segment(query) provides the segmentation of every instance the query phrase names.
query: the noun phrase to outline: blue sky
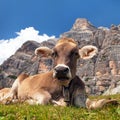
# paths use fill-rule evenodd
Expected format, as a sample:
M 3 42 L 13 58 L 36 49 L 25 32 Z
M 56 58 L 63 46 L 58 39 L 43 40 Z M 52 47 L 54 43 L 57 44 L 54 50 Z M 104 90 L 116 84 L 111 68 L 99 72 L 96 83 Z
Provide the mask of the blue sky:
M 110 27 L 111 23 L 116 25 L 120 24 L 120 12 L 119 14 L 120 8 L 120 0 L 0 0 L 0 40 L 2 39 L 6 39 L 14 37 L 16 37 L 16 33 L 14 32 L 17 32 L 28 27 L 33 27 L 41 33 L 39 34 L 41 34 L 45 33 L 50 36 L 53 35 L 58 36 L 62 33 L 67 31 L 70 30 L 73 24 L 77 18 L 85 18 L 89 20 L 93 25 L 98 27 L 101 26 Z

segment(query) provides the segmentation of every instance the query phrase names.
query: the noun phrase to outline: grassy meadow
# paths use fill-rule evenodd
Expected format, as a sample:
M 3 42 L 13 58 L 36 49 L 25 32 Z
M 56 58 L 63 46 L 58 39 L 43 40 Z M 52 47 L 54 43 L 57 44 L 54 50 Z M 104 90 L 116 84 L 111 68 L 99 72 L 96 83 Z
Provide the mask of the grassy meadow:
M 109 105 L 111 106 L 105 106 L 104 108 L 95 110 L 89 110 L 81 108 L 71 107 L 64 107 L 48 105 L 34 105 L 22 104 L 18 103 L 20 104 L 8 105 L 0 105 L 0 120 L 120 120 L 120 105 L 118 106 Z M 120 103 L 120 95 L 113 95 L 111 96 L 102 96 L 92 97 L 91 95 L 91 99 L 98 99 L 108 97 L 118 99 Z

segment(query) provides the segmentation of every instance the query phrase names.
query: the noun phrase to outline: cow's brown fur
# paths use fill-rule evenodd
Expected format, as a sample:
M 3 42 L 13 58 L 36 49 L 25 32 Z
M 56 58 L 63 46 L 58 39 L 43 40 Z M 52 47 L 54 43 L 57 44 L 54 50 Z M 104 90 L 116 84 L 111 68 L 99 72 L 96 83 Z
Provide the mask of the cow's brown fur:
M 43 101 L 47 99 L 45 98 L 50 96 L 50 98 L 49 99 L 51 98 L 51 94 L 52 95 L 60 91 L 61 87 L 59 84 L 59 82 L 55 79 L 53 79 L 53 73 L 51 70 L 50 72 L 39 74 L 32 76 L 31 76 L 24 80 L 18 88 L 18 97 L 21 99 L 27 99 L 32 97 L 33 94 L 35 98 L 36 97 L 40 96 L 38 95 L 39 93 L 45 97 Z M 46 94 L 46 96 L 43 95 Z

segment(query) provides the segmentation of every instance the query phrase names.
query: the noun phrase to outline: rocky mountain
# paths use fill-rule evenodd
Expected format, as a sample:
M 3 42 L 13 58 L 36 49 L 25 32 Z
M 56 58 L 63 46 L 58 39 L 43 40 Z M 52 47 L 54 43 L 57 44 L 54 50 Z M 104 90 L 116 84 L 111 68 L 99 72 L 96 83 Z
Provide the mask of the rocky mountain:
M 70 29 L 71 30 L 60 35 L 60 37 L 69 37 L 75 39 L 81 49 L 82 46 L 89 45 L 94 45 L 98 47 L 99 50 L 98 55 L 89 60 L 79 60 L 77 66 L 77 75 L 85 82 L 86 86 L 86 90 L 88 94 L 99 95 L 103 94 L 108 94 L 109 90 L 120 88 L 120 36 L 120 25 L 116 26 L 117 25 L 112 25 L 109 29 L 104 27 L 100 27 L 98 28 L 92 25 L 88 20 L 84 19 L 78 18 L 73 25 L 74 26 Z M 38 73 L 44 72 L 50 70 L 52 67 L 52 60 L 47 58 L 38 58 L 34 55 L 34 51 L 36 47 L 42 46 L 46 46 L 52 48 L 55 44 L 57 40 L 58 39 L 50 39 L 52 40 L 45 41 L 41 43 L 38 43 L 33 41 L 29 41 L 23 44 L 23 46 L 13 55 L 0 66 L 0 88 L 6 87 L 10 87 L 18 75 L 23 72 L 29 73 L 31 75 Z

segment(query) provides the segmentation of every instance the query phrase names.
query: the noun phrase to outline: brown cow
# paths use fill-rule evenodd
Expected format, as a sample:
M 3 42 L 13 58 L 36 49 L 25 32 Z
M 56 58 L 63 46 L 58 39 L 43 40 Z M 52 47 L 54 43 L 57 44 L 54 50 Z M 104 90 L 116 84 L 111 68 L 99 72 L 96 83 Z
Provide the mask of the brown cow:
M 13 96 L 14 93 L 17 93 L 17 96 L 20 100 L 25 101 L 23 100 L 30 102 L 40 104 L 46 104 L 52 101 L 54 103 L 60 105 L 72 105 L 80 107 L 86 107 L 86 98 L 85 86 L 81 79 L 76 75 L 76 66 L 77 60 L 80 56 L 83 59 L 88 59 L 93 57 L 97 52 L 98 51 L 96 47 L 91 45 L 83 47 L 84 48 L 79 49 L 77 44 L 73 39 L 67 38 L 62 38 L 57 42 L 56 46 L 52 49 L 46 48 L 48 47 L 42 47 L 38 48 L 35 50 L 35 54 L 44 57 L 52 57 L 54 61 L 54 68 L 50 71 L 45 73 L 39 74 L 32 76 L 27 77 L 26 79 L 20 82 L 17 79 L 13 85 L 11 89 L 11 95 Z

